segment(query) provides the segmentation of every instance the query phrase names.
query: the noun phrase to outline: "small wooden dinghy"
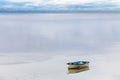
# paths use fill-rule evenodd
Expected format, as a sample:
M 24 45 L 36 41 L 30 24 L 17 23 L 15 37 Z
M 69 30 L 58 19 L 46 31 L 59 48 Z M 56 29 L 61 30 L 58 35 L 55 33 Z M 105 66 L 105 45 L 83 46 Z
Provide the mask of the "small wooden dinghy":
M 78 61 L 76 62 L 71 62 L 67 63 L 68 67 L 68 69 L 76 69 L 83 68 L 89 66 L 89 61 Z

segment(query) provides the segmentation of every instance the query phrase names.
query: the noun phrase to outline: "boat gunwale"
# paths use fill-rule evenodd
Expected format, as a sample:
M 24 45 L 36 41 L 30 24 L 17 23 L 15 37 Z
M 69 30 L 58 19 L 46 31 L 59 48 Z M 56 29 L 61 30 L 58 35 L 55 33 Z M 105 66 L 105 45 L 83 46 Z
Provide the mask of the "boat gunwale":
M 70 62 L 66 64 L 68 65 L 83 65 L 91 63 L 88 61 L 77 61 L 75 62 Z M 75 64 L 79 62 L 84 62 L 81 64 Z

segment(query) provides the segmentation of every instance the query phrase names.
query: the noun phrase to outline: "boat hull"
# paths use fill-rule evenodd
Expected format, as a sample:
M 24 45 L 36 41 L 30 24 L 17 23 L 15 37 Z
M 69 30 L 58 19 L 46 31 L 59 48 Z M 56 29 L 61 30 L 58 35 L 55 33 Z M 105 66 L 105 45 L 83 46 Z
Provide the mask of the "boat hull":
M 89 66 L 88 62 L 87 64 L 79 65 L 68 65 L 68 69 L 74 69 L 83 68 Z

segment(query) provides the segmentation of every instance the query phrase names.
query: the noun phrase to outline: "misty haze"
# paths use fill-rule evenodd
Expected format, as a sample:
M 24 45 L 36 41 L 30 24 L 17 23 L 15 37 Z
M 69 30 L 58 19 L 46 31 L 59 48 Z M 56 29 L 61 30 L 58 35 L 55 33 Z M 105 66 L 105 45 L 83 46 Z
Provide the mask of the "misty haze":
M 78 80 L 113 80 L 119 80 L 120 78 L 120 73 L 119 69 L 120 65 L 119 62 L 120 58 L 120 14 L 115 14 L 109 13 L 111 14 L 97 13 L 88 13 L 84 14 L 80 13 L 82 14 L 0 14 L 0 80 L 73 80 L 71 79 Z M 79 60 L 85 60 L 90 61 L 90 70 L 85 72 L 69 75 L 67 73 L 67 68 L 66 63 L 70 61 L 76 61 Z

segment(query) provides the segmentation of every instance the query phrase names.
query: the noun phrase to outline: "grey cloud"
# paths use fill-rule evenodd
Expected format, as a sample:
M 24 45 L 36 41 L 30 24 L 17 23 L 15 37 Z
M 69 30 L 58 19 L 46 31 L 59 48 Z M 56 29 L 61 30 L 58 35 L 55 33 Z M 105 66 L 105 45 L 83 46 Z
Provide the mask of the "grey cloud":
M 69 2 L 65 4 L 58 4 L 54 3 L 57 2 L 53 0 L 47 1 L 49 0 L 44 1 L 41 3 L 40 4 L 29 1 L 21 2 L 16 2 L 12 1 L 12 2 L 8 0 L 4 0 L 6 1 L 0 1 L 0 7 L 1 5 L 0 10 L 2 12 L 14 12 L 12 13 L 17 12 L 24 12 L 22 13 L 27 12 L 32 12 L 30 13 L 39 12 L 37 13 L 42 12 L 40 13 L 45 12 L 65 12 L 63 11 L 67 12 L 86 11 L 102 11 L 104 12 L 109 11 L 113 12 L 111 11 L 118 11 L 119 13 L 120 8 L 118 4 L 117 6 L 117 2 L 111 1 L 99 1 L 87 2 L 83 4 L 80 3 L 76 4 L 78 3 L 74 4 L 71 4 L 72 2 L 69 3 Z

